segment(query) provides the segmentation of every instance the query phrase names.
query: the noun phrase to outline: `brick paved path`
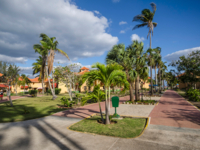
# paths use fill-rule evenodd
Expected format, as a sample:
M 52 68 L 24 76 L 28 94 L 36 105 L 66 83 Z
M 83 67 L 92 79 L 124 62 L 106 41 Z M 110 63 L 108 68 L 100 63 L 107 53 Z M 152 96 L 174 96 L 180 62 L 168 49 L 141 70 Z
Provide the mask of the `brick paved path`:
M 172 126 L 176 127 L 180 127 L 191 128 L 200 129 L 200 111 L 193 106 L 182 97 L 174 91 L 170 90 L 167 90 L 163 95 L 160 100 L 159 104 L 153 109 L 149 116 L 151 119 L 150 124 L 159 125 Z
M 79 118 L 85 118 L 95 113 L 99 113 L 99 104 L 97 103 L 94 104 L 86 105 L 82 107 L 74 109 L 64 111 L 53 114 L 55 116 L 62 116 L 66 117 Z M 130 99 L 130 96 L 124 96 L 126 97 L 121 97 L 120 100 L 119 104 L 121 104 L 126 101 Z M 105 101 L 103 102 L 101 102 L 101 108 L 103 112 L 105 109 Z M 111 105 L 112 108 L 112 103 L 110 103 Z

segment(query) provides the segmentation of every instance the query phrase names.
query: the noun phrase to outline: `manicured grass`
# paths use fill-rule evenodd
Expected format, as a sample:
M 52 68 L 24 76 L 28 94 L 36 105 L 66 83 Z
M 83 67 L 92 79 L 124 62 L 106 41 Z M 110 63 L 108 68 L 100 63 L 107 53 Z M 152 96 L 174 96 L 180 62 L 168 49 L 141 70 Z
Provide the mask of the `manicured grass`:
M 140 119 L 142 118 L 135 119 L 137 118 L 125 118 L 121 120 L 116 120 L 117 122 L 116 124 L 112 124 L 106 125 L 98 123 L 97 120 L 101 118 L 98 116 L 94 116 L 91 118 L 85 119 L 71 126 L 70 127 L 71 130 L 93 133 L 103 135 L 118 137 L 125 138 L 132 138 L 137 136 L 140 135 L 144 128 L 146 123 L 146 119 L 144 118 Z
M 10 107 L 10 103 L 8 102 L 0 103 L 0 122 L 10 122 L 26 120 L 30 119 L 39 118 L 45 116 L 47 116 L 66 109 L 56 107 L 59 105 L 61 105 L 60 98 L 63 96 L 69 97 L 66 93 L 65 95 L 61 94 L 63 95 L 58 95 L 58 97 L 54 100 L 52 100 L 52 95 L 40 97 L 30 97 L 22 98 L 15 100 L 12 101 L 14 106 L 15 107 Z M 24 114 L 25 110 L 29 111 L 29 113 L 28 114 Z

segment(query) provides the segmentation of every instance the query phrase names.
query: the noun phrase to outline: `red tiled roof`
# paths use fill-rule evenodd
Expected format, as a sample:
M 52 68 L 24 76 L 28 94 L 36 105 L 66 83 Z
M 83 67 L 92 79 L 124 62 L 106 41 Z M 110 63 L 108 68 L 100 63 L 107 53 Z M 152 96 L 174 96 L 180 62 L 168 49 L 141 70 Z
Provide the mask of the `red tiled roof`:
M 83 67 L 82 66 L 81 70 L 89 70 L 89 68 Z
M 29 77 L 29 80 L 33 83 L 39 83 L 39 77 L 35 77 L 37 78 L 31 79 Z M 47 79 L 43 82 L 48 82 L 48 79 Z M 52 79 L 50 79 L 50 82 L 52 82 Z
M 1 89 L 2 88 L 5 88 L 9 86 L 5 84 L 0 84 Z
M 89 72 L 89 70 L 86 70 L 81 72 L 77 73 L 80 75 L 86 74 L 84 73 Z
M 0 72 L 0 77 L 3 76 L 2 72 L 1 74 Z
M 25 88 L 26 89 L 28 89 L 29 86 L 25 86 Z M 24 86 L 21 86 L 21 90 L 22 88 L 23 90 Z

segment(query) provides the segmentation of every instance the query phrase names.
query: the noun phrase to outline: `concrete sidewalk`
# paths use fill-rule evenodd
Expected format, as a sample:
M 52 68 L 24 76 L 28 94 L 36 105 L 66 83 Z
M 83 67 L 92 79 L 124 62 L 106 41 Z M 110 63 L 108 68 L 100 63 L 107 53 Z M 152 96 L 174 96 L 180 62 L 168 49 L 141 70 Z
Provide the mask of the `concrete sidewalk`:
M 149 125 L 141 137 L 133 139 L 128 139 L 112 137 L 83 133 L 72 131 L 67 129 L 68 126 L 81 120 L 82 119 L 74 118 L 63 117 L 53 116 L 49 116 L 43 118 L 25 121 L 12 123 L 0 123 L 0 149 L 3 150 L 67 150 L 103 150 L 101 149 L 110 150 L 149 150 L 195 150 L 199 149 L 200 145 L 200 130 L 190 129 L 190 132 L 186 129 L 182 131 L 178 131 L 176 128 L 172 127 Z
M 182 128 L 189 128 L 200 129 L 200 111 L 188 102 L 182 97 L 174 91 L 172 90 L 167 90 L 163 95 L 160 100 L 159 103 L 153 110 L 149 116 L 150 118 L 151 116 L 151 124 L 158 125 L 170 126 Z

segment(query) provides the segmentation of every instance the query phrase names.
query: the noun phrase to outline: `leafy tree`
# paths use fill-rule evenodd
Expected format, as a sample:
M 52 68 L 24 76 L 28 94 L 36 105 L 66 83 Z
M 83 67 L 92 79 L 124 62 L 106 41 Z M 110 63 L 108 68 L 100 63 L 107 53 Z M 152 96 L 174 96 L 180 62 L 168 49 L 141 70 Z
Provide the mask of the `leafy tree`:
M 150 49 L 151 47 L 151 33 L 153 37 L 153 30 L 155 26 L 156 28 L 157 24 L 158 23 L 153 22 L 154 15 L 156 11 L 156 4 L 152 3 L 150 4 L 152 7 L 153 12 L 152 12 L 148 9 L 143 9 L 141 14 L 140 15 L 136 15 L 133 19 L 133 21 L 137 21 L 141 23 L 142 24 L 135 25 L 135 28 L 134 26 L 133 30 L 139 28 L 146 26 L 149 28 L 148 34 L 147 37 L 147 39 L 150 34 Z
M 200 61 L 199 63 L 200 57 L 200 50 L 196 51 L 194 51 L 187 55 L 189 56 L 185 57 L 187 56 L 183 56 L 179 57 L 179 60 L 173 62 L 168 65 L 174 67 L 181 82 L 186 83 L 188 83 L 188 85 L 193 86 L 195 89 L 196 87 L 196 83 L 199 82 L 200 82 L 200 77 L 199 79 L 200 73 Z M 185 73 L 180 75 L 180 73 L 183 73 L 183 72 Z
M 112 64 L 105 66 L 104 64 L 96 63 L 96 64 L 92 66 L 92 68 L 96 68 L 98 70 L 93 70 L 84 74 L 82 77 L 83 81 L 83 84 L 86 80 L 90 80 L 93 81 L 97 80 L 101 81 L 104 85 L 105 89 L 105 102 L 106 110 L 105 108 L 106 116 L 106 124 L 110 124 L 109 115 L 110 99 L 110 93 L 109 95 L 109 100 L 107 97 L 107 90 L 109 90 L 109 94 L 110 92 L 110 86 L 112 85 L 113 81 L 116 77 L 122 77 L 120 78 L 124 79 L 124 83 L 128 83 L 126 81 L 126 76 L 124 72 L 122 71 L 122 67 L 119 65 L 115 63 L 116 64 Z
M 12 82 L 15 82 L 16 79 L 19 75 L 20 70 L 19 67 L 14 64 L 9 63 L 5 62 L 2 62 L 1 60 L 0 65 L 0 73 L 2 73 L 3 74 L 2 81 L 7 83 L 9 87 L 7 92 L 7 96 L 9 97 L 10 104 L 13 108 L 13 106 L 10 94 L 11 93 L 10 88 Z

